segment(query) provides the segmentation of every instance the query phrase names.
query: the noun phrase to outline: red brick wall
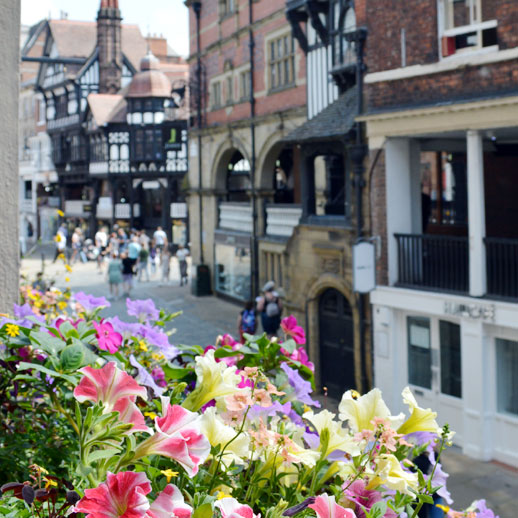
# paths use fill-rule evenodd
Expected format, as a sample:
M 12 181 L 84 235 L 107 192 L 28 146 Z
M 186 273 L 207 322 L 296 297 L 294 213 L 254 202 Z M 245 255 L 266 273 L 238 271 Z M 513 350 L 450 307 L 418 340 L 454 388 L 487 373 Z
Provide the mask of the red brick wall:
M 406 30 L 406 66 L 437 63 L 439 59 L 439 43 L 437 31 L 437 5 L 435 1 L 425 0 L 417 0 L 410 2 L 399 0 L 391 2 L 390 9 L 383 0 L 367 0 L 366 23 L 368 30 L 366 53 L 366 61 L 369 73 L 400 68 L 402 64 L 401 47 L 401 28 Z M 466 66 L 447 72 L 392 81 L 369 84 L 366 90 L 367 105 L 369 110 L 387 109 L 438 102 L 451 101 L 515 92 L 518 81 L 518 66 L 515 60 L 480 66 Z M 499 49 L 504 50 L 518 46 L 518 3 L 514 0 L 484 0 L 485 16 L 497 19 Z
M 205 73 L 207 90 L 210 89 L 211 79 L 224 73 L 225 62 L 231 62 L 234 70 L 250 63 L 248 29 L 249 25 L 248 0 L 239 0 L 237 13 L 221 19 L 219 13 L 218 0 L 203 0 L 202 4 L 201 17 L 201 37 L 202 61 Z M 266 41 L 270 34 L 279 32 L 284 28 L 288 32 L 292 32 L 284 14 L 284 4 L 265 0 L 253 2 L 254 32 L 255 47 L 254 52 L 254 87 L 256 102 L 256 116 L 262 116 L 306 105 L 306 88 L 304 84 L 273 93 L 268 92 L 268 79 L 266 57 Z M 239 99 L 239 73 L 234 75 L 234 104 L 213 111 L 209 104 L 205 119 L 208 126 L 238 121 L 250 117 L 250 106 L 247 101 L 243 102 Z M 196 64 L 195 60 L 196 48 L 196 28 L 194 12 L 190 9 L 190 40 L 191 58 L 189 59 L 191 76 L 194 77 Z M 296 76 L 298 80 L 305 80 L 306 71 L 304 53 L 296 45 Z M 222 84 L 222 100 L 224 105 L 226 85 L 225 80 Z M 210 92 L 207 92 L 207 104 L 210 100 Z

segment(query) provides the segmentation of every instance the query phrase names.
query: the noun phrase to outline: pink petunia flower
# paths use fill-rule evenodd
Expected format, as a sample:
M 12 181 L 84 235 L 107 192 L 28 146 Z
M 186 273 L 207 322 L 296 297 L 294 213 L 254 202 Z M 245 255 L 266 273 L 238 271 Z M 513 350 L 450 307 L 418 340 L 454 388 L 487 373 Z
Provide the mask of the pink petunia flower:
M 191 506 L 185 504 L 183 496 L 180 490 L 174 484 L 169 484 L 164 489 L 157 497 L 151 505 L 147 515 L 150 518 L 170 518 L 174 517 L 179 518 L 190 518 L 193 510 Z
M 252 508 L 247 505 L 241 504 L 235 499 L 231 497 L 227 497 L 220 500 L 216 501 L 214 505 L 221 511 L 222 518 L 260 518 L 261 514 L 255 515 L 253 512 Z
M 297 344 L 305 344 L 306 340 L 304 329 L 300 326 L 297 325 L 297 321 L 294 316 L 290 315 L 281 321 L 281 327 L 287 337 L 291 337 Z
M 81 403 L 88 401 L 95 403 L 101 402 L 104 406 L 106 412 L 118 411 L 122 422 L 134 424 L 131 433 L 138 431 L 149 431 L 142 414 L 135 404 L 136 397 L 147 398 L 147 389 L 141 386 L 130 376 L 125 372 L 117 368 L 115 362 L 109 362 L 99 370 L 91 367 L 85 367 L 79 370 L 84 376 L 74 390 L 74 397 Z
M 181 464 L 189 476 L 194 476 L 198 471 L 199 467 L 207 458 L 210 452 L 210 444 L 208 440 L 200 431 L 198 414 L 187 410 L 178 405 L 168 405 L 163 416 L 155 419 L 156 433 L 138 445 L 134 455 L 136 459 L 152 454 L 158 454 L 171 458 Z
M 351 502 L 356 504 L 356 513 L 358 518 L 365 518 L 365 510 L 370 511 L 373 505 L 381 500 L 382 500 L 382 494 L 378 491 L 366 489 L 366 482 L 360 479 L 353 482 L 345 491 L 346 498 Z M 384 515 L 385 518 L 397 518 L 395 512 L 389 508 Z
M 74 512 L 86 514 L 86 518 L 144 518 L 150 506 L 146 495 L 151 492 L 151 486 L 145 473 L 125 472 L 114 474 L 108 472 L 106 481 L 96 488 L 85 490 L 85 496 L 75 505 Z
M 114 331 L 113 325 L 109 322 L 102 320 L 98 323 L 94 321 L 92 323 L 96 331 L 96 337 L 98 340 L 98 348 L 107 351 L 111 354 L 115 354 L 118 350 L 122 343 L 123 339 L 122 335 Z
M 330 496 L 326 494 L 316 496 L 315 502 L 309 505 L 308 507 L 316 511 L 318 518 L 357 518 L 355 513 L 350 509 L 344 508 L 336 503 L 334 495 Z

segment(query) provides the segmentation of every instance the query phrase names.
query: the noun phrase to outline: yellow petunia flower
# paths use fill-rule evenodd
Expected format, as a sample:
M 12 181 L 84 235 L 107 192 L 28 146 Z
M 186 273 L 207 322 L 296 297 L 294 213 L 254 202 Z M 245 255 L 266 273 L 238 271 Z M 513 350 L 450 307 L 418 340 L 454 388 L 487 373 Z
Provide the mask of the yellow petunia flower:
M 170 469 L 166 469 L 168 470 L 161 470 L 161 472 L 166 478 L 168 484 L 172 478 L 178 476 L 179 472 L 174 471 Z
M 11 337 L 15 337 L 19 335 L 20 333 L 20 329 L 18 325 L 14 324 L 7 324 L 6 327 L 6 331 L 7 335 Z

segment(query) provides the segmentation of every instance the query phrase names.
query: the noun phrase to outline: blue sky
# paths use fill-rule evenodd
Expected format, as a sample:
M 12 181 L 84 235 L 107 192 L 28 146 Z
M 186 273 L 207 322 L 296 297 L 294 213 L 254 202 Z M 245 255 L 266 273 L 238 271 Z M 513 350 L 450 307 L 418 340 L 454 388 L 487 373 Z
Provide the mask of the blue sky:
M 188 55 L 188 10 L 184 5 L 183 0 L 119 0 L 119 4 L 123 18 L 123 23 L 138 24 L 143 34 L 163 34 L 167 39 L 170 45 L 175 51 L 184 56 Z M 31 25 L 46 17 L 59 18 L 61 10 L 68 13 L 68 18 L 77 20 L 94 21 L 100 4 L 100 0 L 21 0 L 22 15 L 22 23 Z

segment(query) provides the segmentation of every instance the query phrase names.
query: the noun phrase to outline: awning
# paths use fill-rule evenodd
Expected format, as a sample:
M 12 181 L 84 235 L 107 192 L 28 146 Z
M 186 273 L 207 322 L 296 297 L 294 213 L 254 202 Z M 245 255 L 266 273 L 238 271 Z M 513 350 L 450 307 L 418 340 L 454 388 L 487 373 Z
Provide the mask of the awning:
M 293 131 L 284 138 L 282 142 L 289 143 L 305 143 L 313 141 L 334 140 L 343 140 L 354 125 L 357 112 L 357 91 L 356 87 L 352 87 L 343 94 L 335 101 L 310 120 L 305 123 Z

